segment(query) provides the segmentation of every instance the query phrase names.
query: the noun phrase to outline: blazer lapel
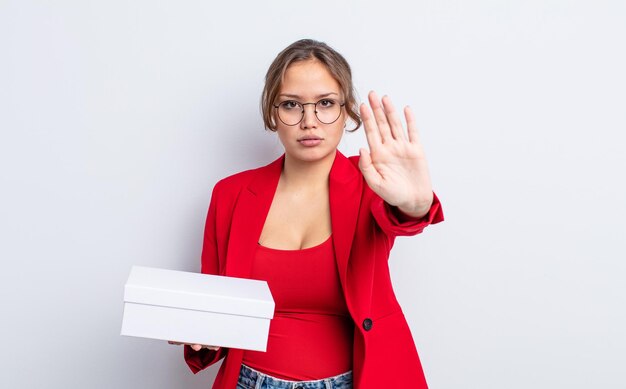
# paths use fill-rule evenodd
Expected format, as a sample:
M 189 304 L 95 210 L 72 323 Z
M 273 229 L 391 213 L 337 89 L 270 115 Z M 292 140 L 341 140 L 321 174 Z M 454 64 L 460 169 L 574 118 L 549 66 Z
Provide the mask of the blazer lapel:
M 249 278 L 256 247 L 276 190 L 282 169 L 284 155 L 268 165 L 259 168 L 248 186 L 242 189 L 233 211 L 231 234 L 228 245 L 226 265 L 226 275 L 241 278 Z
M 343 155 L 338 150 L 330 173 L 330 180 L 329 184 L 331 221 L 334 248 L 339 276 L 342 284 L 348 307 L 352 312 L 354 307 L 347 292 L 346 278 L 349 259 L 357 222 L 363 182 L 362 183 L 360 171 Z

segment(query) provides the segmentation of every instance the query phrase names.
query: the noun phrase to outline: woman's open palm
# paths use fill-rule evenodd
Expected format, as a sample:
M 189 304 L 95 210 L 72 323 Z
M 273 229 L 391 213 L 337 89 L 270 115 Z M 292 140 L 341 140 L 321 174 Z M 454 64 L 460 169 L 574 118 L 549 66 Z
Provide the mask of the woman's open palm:
M 412 216 L 421 217 L 427 213 L 433 201 L 433 193 L 427 163 L 419 137 L 413 114 L 408 106 L 403 109 L 407 125 L 407 133 L 403 128 L 401 121 L 388 96 L 382 97 L 382 104 L 375 92 L 371 91 L 368 96 L 371 110 L 364 104 L 360 104 L 360 112 L 370 150 L 360 149 L 360 168 L 366 181 L 373 191 L 389 204 L 398 207 L 404 212 Z

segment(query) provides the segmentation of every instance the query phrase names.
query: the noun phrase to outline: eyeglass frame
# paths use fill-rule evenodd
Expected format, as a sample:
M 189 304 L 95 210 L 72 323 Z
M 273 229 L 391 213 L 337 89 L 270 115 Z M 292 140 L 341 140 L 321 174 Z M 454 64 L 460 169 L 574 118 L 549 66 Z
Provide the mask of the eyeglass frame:
M 283 101 L 278 105 L 272 104 L 275 109 L 279 109 L 281 104 L 288 102 L 294 102 L 298 104 L 302 107 L 301 118 L 299 121 L 294 124 L 288 124 L 284 122 L 279 113 L 277 113 L 278 118 L 284 125 L 291 126 L 295 126 L 301 123 L 304 118 L 305 114 L 305 105 L 314 105 L 315 109 L 314 111 L 316 119 L 323 124 L 332 124 L 336 122 L 341 116 L 341 109 L 345 106 L 346 102 L 340 103 L 339 106 L 340 107 L 339 114 L 336 119 L 331 122 L 327 123 L 320 120 L 318 116 L 318 112 L 316 108 L 318 103 L 325 100 L 337 101 L 329 98 L 323 98 L 314 103 L 311 102 L 307 103 L 302 103 L 296 100 L 287 100 Z

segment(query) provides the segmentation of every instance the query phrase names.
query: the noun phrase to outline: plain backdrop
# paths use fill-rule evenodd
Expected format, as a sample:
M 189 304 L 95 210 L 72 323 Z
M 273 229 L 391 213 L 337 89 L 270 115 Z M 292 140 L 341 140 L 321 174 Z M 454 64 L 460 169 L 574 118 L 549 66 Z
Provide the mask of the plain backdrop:
M 181 349 L 159 341 L 120 336 L 123 286 L 133 264 L 198 272 L 203 226 L 212 187 L 223 176 L 271 162 L 282 150 L 275 135 L 264 131 L 258 105 L 266 69 L 280 49 L 305 36 L 328 42 L 349 60 L 361 101 L 371 89 L 391 96 L 397 106 L 410 105 L 416 113 L 435 189 L 442 201 L 447 220 L 415 238 L 398 240 L 390 261 L 395 288 L 409 322 L 432 389 L 625 388 L 626 268 L 626 155 L 626 3 L 622 1 L 511 0 L 373 1 L 48 1 L 0 1 L 0 260 L 1 314 L 0 388 L 208 388 L 218 366 L 194 376 L 183 362 Z M 365 142 L 362 130 L 345 136 L 339 149 L 353 155 Z

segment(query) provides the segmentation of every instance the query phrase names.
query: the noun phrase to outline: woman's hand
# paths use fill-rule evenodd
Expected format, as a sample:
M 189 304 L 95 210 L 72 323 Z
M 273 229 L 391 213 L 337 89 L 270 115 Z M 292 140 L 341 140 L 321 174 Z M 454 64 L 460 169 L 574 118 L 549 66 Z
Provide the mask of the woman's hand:
M 366 181 L 373 191 L 389 204 L 397 207 L 406 214 L 418 218 L 426 215 L 430 208 L 433 200 L 433 194 L 427 164 L 419 137 L 413 114 L 408 106 L 403 109 L 407 125 L 407 134 L 404 130 L 401 121 L 388 96 L 382 97 L 382 104 L 375 92 L 371 91 L 368 96 L 371 110 L 364 104 L 359 107 L 370 151 L 360 148 L 360 168 Z
M 168 341 L 169 344 L 174 345 L 187 345 L 191 347 L 194 351 L 199 351 L 204 348 L 215 351 L 219 349 L 219 346 L 213 346 L 196 344 L 184 343 L 182 342 Z

